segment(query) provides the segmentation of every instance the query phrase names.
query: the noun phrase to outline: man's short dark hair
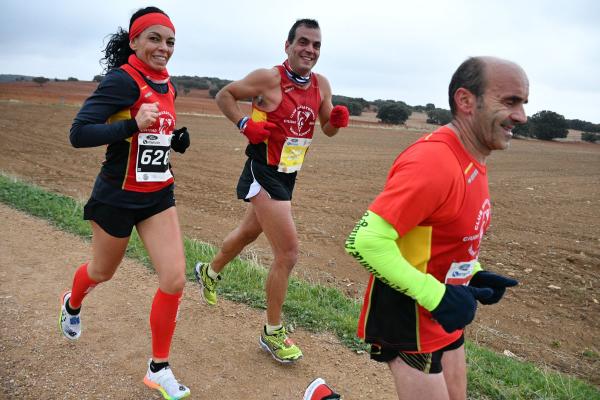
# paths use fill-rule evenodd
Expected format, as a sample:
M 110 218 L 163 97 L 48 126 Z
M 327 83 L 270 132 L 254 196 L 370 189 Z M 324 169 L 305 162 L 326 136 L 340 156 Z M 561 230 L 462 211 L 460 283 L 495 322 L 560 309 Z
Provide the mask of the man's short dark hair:
M 288 34 L 288 40 L 287 38 L 288 43 L 292 43 L 295 39 L 296 31 L 299 26 L 306 26 L 307 28 L 314 29 L 320 29 L 319 25 L 317 21 L 313 19 L 298 19 L 292 26 Z
M 456 115 L 456 106 L 454 100 L 454 95 L 459 88 L 465 88 L 475 95 L 478 101 L 481 99 L 484 93 L 486 84 L 485 67 L 485 63 L 480 57 L 470 57 L 460 65 L 453 75 L 449 87 L 449 103 L 451 112 L 453 116 Z

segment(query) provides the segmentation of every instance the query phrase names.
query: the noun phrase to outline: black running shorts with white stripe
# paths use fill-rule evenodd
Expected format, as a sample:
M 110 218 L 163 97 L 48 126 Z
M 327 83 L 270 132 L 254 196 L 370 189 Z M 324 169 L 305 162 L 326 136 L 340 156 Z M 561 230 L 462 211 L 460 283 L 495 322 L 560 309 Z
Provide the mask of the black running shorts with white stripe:
M 289 173 L 278 172 L 276 167 L 266 165 L 253 159 L 248 158 L 245 164 L 237 185 L 237 198 L 247 201 L 257 194 L 260 188 L 264 189 L 271 198 L 277 200 L 290 201 L 292 198 L 292 194 L 295 184 L 297 172 Z

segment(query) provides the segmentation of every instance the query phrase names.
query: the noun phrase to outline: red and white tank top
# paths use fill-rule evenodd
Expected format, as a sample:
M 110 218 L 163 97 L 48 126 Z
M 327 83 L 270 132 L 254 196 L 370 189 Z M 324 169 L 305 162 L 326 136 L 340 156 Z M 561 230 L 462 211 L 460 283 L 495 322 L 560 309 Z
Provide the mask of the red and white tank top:
M 316 75 L 312 74 L 310 86 L 306 89 L 302 89 L 291 81 L 288 77 L 283 66 L 276 66 L 281 76 L 282 101 L 274 111 L 266 112 L 253 105 L 252 117 L 253 121 L 266 121 L 274 123 L 278 128 L 271 130 L 271 134 L 265 142 L 257 145 L 250 144 L 246 150 L 246 154 L 253 159 L 264 162 L 268 165 L 277 167 L 279 172 L 288 173 L 296 172 L 301 169 L 306 153 L 312 141 L 316 121 L 318 117 L 321 100 L 321 95 Z

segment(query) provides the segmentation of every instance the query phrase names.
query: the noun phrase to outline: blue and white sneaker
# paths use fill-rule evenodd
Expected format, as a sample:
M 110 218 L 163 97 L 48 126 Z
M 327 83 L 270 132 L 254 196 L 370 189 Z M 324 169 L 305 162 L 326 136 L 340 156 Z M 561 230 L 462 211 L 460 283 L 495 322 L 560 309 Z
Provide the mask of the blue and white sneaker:
M 71 291 L 66 291 L 61 297 L 61 309 L 59 317 L 59 328 L 65 337 L 70 340 L 76 340 L 80 337 L 82 328 L 81 323 L 80 314 L 76 315 L 72 315 L 68 313 L 65 305 L 71 296 Z

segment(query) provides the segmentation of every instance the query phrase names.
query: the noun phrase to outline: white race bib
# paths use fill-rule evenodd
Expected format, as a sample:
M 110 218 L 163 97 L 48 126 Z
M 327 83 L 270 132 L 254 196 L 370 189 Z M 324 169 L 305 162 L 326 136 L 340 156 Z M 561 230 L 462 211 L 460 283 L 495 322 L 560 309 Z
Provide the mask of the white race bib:
M 473 273 L 475 262 L 476 264 L 477 260 L 470 260 L 472 261 L 458 262 L 452 263 L 446 275 L 445 282 L 446 284 L 459 285 L 463 285 L 468 284 Z
M 164 182 L 171 178 L 172 176 L 169 166 L 170 144 L 172 135 L 157 134 L 151 133 L 140 133 L 138 137 L 138 149 L 136 163 L 136 182 Z

